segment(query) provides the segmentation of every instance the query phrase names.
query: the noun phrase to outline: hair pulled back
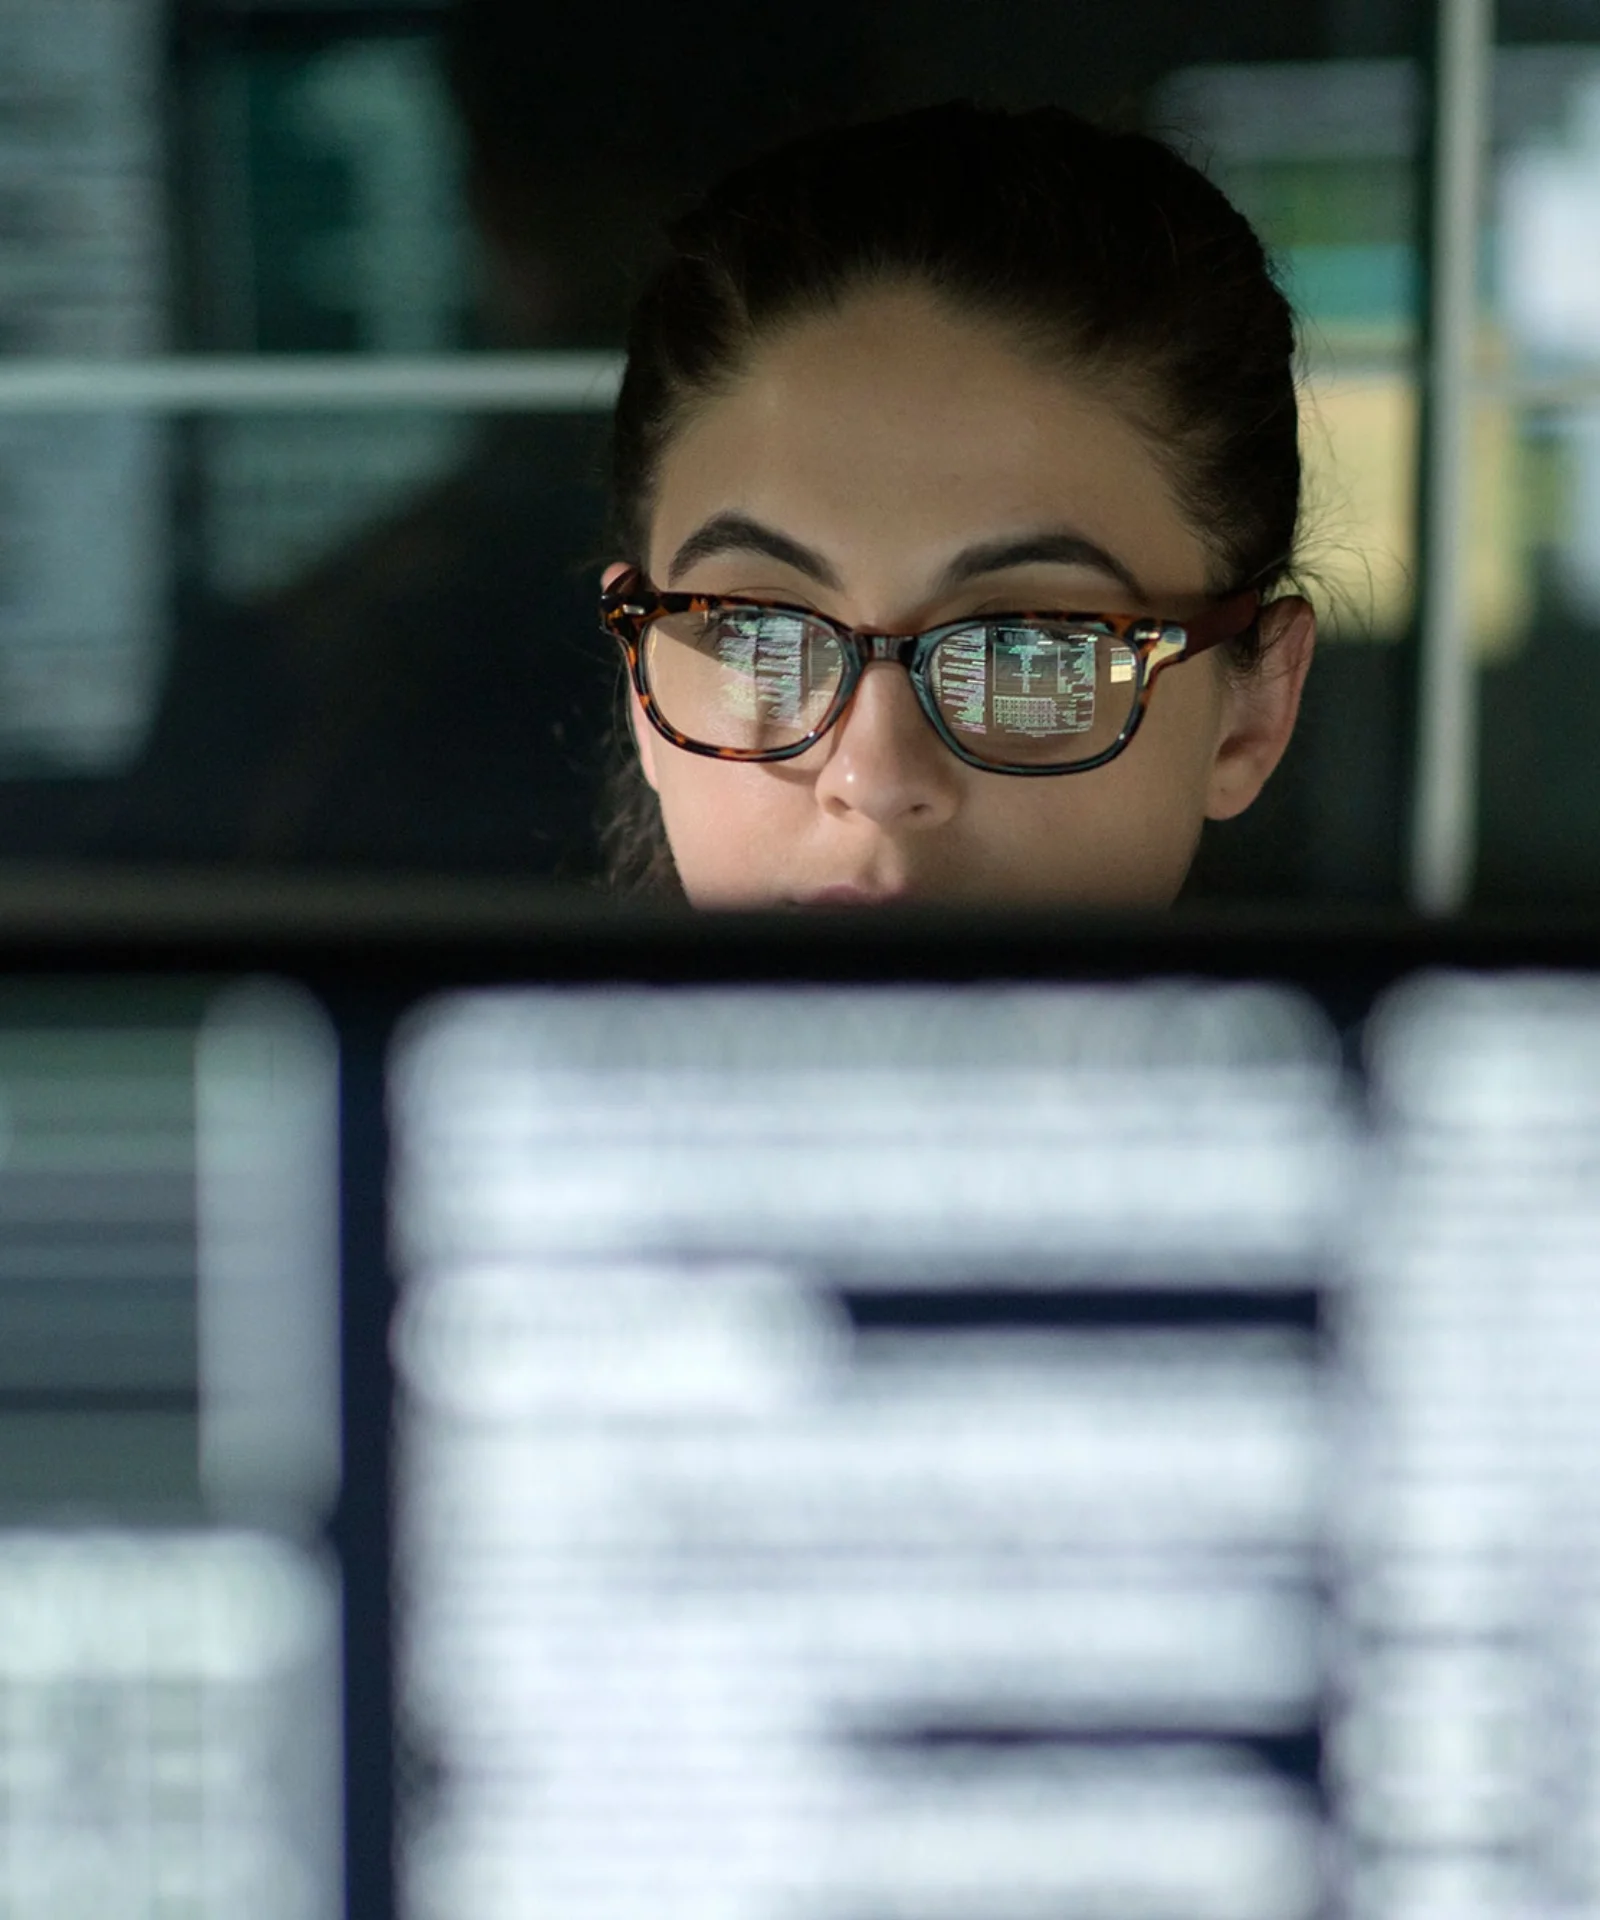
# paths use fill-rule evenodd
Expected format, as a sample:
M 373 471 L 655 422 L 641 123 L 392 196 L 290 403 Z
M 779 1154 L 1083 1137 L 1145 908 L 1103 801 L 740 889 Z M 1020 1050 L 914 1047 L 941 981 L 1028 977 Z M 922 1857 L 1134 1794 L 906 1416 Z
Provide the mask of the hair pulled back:
M 795 140 L 735 169 L 667 230 L 668 253 L 635 306 L 612 437 L 612 552 L 643 566 L 662 455 L 696 406 L 733 386 L 763 339 L 877 284 L 919 284 L 958 312 L 1000 327 L 1038 364 L 1097 384 L 1148 443 L 1183 514 L 1211 555 L 1215 590 L 1277 585 L 1293 561 L 1301 491 L 1293 316 L 1250 224 L 1204 175 L 1155 138 L 1100 128 L 1059 107 L 1012 113 L 957 102 Z M 624 752 L 614 773 L 605 843 L 613 885 L 668 892 L 676 885 L 657 805 L 631 752 Z M 1254 664 L 1255 629 L 1232 649 L 1238 666 Z
M 1215 588 L 1273 584 L 1293 555 L 1300 496 L 1293 317 L 1252 228 L 1214 184 L 1157 139 L 1099 128 L 1059 107 L 1012 113 L 957 102 L 796 140 L 735 170 L 667 230 L 670 252 L 636 304 L 612 437 L 613 536 L 630 559 L 643 562 L 656 475 L 670 438 L 696 404 L 733 384 L 761 339 L 877 283 L 918 283 L 959 311 L 1000 326 L 1040 363 L 1098 382 L 1150 444 L 1186 517 L 1215 558 Z

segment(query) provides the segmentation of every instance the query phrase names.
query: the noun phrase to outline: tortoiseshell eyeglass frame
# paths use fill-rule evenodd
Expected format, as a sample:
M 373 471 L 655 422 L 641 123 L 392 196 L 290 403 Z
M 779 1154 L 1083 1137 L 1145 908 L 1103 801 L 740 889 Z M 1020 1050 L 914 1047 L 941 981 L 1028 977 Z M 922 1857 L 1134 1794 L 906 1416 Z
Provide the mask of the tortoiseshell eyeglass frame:
M 1104 612 L 1020 611 L 969 616 L 917 634 L 891 634 L 854 630 L 809 608 L 759 600 L 656 589 L 637 569 L 632 569 L 601 595 L 601 628 L 619 642 L 625 655 L 629 677 L 643 712 L 655 731 L 681 750 L 731 762 L 775 762 L 795 758 L 812 748 L 842 718 L 868 664 L 885 659 L 906 667 L 919 705 L 944 744 L 963 762 L 985 772 L 1023 777 L 1056 776 L 1093 770 L 1121 754 L 1137 732 L 1160 672 L 1243 635 L 1258 616 L 1262 596 L 1253 588 L 1227 596 L 1181 624 L 1155 616 Z M 1129 716 L 1115 741 L 1096 756 L 1064 764 L 1002 764 L 980 758 L 962 745 L 944 719 L 927 677 L 934 650 L 953 634 L 974 626 L 1090 624 L 1131 651 L 1136 661 L 1137 688 Z M 708 745 L 679 732 L 658 710 L 645 672 L 643 640 L 650 623 L 666 614 L 714 614 L 728 607 L 790 614 L 816 622 L 831 631 L 840 643 L 846 664 L 838 693 L 820 723 L 799 740 L 777 748 L 733 748 Z

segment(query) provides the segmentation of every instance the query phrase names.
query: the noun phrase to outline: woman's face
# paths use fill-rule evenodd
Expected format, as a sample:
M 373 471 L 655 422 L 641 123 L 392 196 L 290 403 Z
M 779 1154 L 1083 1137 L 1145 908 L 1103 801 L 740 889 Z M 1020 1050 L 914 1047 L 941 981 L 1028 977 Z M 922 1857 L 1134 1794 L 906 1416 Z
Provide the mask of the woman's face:
M 1159 467 L 1133 428 L 1093 389 L 1029 363 L 996 331 L 950 312 L 918 289 L 865 291 L 834 313 L 804 320 L 761 345 L 735 387 L 700 406 L 670 444 L 661 468 L 646 566 L 656 586 L 805 605 L 857 629 L 904 634 L 987 611 L 1197 612 L 1213 584 L 1205 546 L 1177 509 Z M 1120 757 L 1093 772 L 1021 779 L 966 766 L 946 748 L 918 707 L 906 670 L 890 661 L 869 665 L 846 716 L 813 748 L 789 762 L 739 765 L 687 753 L 653 732 L 635 707 L 634 731 L 687 897 L 697 906 L 869 904 L 890 901 L 1128 905 L 1169 903 L 1184 880 L 1204 818 L 1236 814 L 1254 798 L 1288 740 L 1312 637 L 1309 609 L 1291 600 L 1273 609 L 1277 643 L 1260 672 L 1240 682 L 1214 650 L 1161 675 L 1141 729 Z

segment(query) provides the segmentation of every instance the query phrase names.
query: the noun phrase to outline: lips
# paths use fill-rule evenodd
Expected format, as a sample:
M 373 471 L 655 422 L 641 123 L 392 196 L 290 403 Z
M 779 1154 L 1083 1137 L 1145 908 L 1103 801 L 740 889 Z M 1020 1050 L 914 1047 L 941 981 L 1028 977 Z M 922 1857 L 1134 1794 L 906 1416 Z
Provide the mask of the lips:
M 793 904 L 805 908 L 854 908 L 883 906 L 907 898 L 904 888 L 872 886 L 864 883 L 837 883 L 797 897 Z

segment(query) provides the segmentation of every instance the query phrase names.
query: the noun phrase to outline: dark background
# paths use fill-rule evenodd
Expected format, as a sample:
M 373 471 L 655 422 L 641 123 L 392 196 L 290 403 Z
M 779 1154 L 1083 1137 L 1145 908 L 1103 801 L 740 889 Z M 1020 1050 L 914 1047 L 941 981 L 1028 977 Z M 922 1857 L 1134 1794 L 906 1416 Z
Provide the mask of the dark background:
M 482 349 L 614 349 L 660 222 L 739 156 L 801 129 L 964 94 L 1011 106 L 1048 100 L 1168 134 L 1220 177 L 1261 226 L 1306 317 L 1308 366 L 1337 425 L 1340 379 L 1382 383 L 1397 407 L 1414 406 L 1426 315 L 1425 228 L 1432 8 L 1383 0 L 1094 5 L 1022 0 L 986 10 L 935 4 L 704 0 L 318 6 L 184 0 L 158 16 L 162 344 L 179 354 L 463 354 Z M 603 557 L 603 414 L 525 411 L 467 416 L 437 408 L 343 413 L 219 412 L 160 421 L 163 600 L 147 696 L 122 752 L 90 767 L 21 739 L 0 747 L 0 859 L 344 873 L 594 880 L 597 818 L 616 702 L 615 667 L 593 626 L 594 575 Z M 1600 613 L 1573 603 L 1558 544 L 1570 536 L 1569 405 L 1530 407 L 1512 395 L 1480 457 L 1521 517 L 1488 537 L 1506 544 L 1500 615 L 1484 678 L 1478 904 L 1563 906 L 1600 898 L 1600 811 L 1588 770 Z M 1359 512 L 1308 526 L 1308 589 L 1334 612 L 1289 761 L 1250 815 L 1209 831 L 1190 890 L 1194 898 L 1340 905 L 1400 903 L 1416 709 L 1411 597 L 1363 593 L 1370 525 Z M 1414 578 L 1415 440 L 1378 436 L 1354 410 L 1339 442 L 1392 479 L 1398 575 Z M 1600 41 L 1600 4 L 1503 6 L 1501 36 L 1521 52 Z M 1526 80 L 1512 91 L 1538 108 L 1497 109 L 1496 147 L 1561 137 L 1563 97 Z M 1486 273 L 1485 337 L 1504 345 Z

